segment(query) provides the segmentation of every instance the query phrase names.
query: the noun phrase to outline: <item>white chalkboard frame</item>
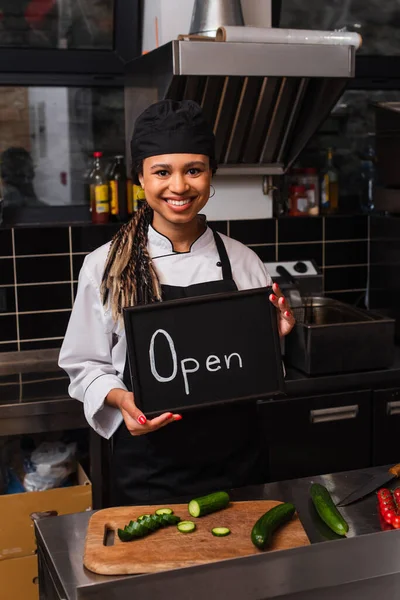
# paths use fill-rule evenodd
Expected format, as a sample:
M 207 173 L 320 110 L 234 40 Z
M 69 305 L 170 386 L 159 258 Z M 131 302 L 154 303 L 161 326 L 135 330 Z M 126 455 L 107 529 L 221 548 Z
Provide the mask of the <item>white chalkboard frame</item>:
M 137 406 L 148 416 L 155 416 L 165 411 L 176 412 L 195 409 L 208 406 L 227 404 L 234 402 L 253 401 L 273 396 L 285 394 L 285 388 L 281 348 L 277 322 L 277 310 L 268 299 L 272 291 L 271 287 L 264 287 L 248 290 L 218 293 L 167 301 L 151 304 L 124 308 L 124 320 L 127 345 L 127 358 L 129 366 L 132 388 Z M 274 374 L 277 384 L 260 393 L 210 401 L 203 401 L 189 406 L 180 402 L 162 409 L 154 409 L 143 401 L 144 392 L 137 357 L 142 349 L 138 350 L 135 332 L 136 327 L 143 323 L 143 319 L 152 315 L 178 308 L 191 306 L 196 307 L 209 303 L 228 302 L 232 299 L 251 298 L 255 296 L 261 296 L 265 298 L 264 326 L 268 328 L 270 335 L 270 344 L 272 343 L 274 350 L 273 354 L 274 360 L 270 370 Z

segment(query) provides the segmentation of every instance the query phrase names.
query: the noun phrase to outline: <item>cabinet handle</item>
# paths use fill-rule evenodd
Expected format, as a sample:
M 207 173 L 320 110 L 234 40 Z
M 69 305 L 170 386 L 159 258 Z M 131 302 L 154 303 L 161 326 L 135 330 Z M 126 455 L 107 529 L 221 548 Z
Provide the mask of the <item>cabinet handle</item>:
M 310 419 L 312 424 L 313 423 L 332 422 L 342 420 L 352 419 L 357 417 L 359 410 L 359 405 L 347 405 L 349 406 L 331 407 L 333 408 L 310 410 Z
M 390 416 L 395 415 L 399 415 L 400 413 L 400 401 L 389 401 L 391 402 L 387 402 L 387 414 Z

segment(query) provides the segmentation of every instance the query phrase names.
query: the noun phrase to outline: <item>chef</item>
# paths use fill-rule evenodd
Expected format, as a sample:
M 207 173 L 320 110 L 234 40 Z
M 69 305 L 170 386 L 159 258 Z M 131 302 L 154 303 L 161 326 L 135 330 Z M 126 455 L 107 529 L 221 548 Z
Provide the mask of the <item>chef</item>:
M 147 504 L 172 501 L 178 497 L 197 496 L 218 490 L 265 482 L 265 466 L 262 462 L 256 403 L 209 407 L 190 411 L 183 415 L 168 413 L 149 419 L 136 407 L 130 381 L 122 316 L 124 307 L 192 296 L 271 286 L 272 281 L 262 262 L 254 252 L 242 244 L 211 229 L 201 212 L 210 197 L 211 180 L 216 168 L 214 134 L 196 102 L 165 100 L 152 105 L 138 117 L 131 142 L 133 177 L 143 188 L 146 200 L 128 223 L 122 226 L 111 242 L 100 247 L 85 258 L 79 277 L 78 291 L 58 362 L 70 377 L 69 394 L 83 403 L 86 419 L 99 435 L 112 439 L 112 491 L 114 505 Z M 294 317 L 278 287 L 275 283 L 269 299 L 277 309 L 279 334 L 283 337 L 293 328 Z

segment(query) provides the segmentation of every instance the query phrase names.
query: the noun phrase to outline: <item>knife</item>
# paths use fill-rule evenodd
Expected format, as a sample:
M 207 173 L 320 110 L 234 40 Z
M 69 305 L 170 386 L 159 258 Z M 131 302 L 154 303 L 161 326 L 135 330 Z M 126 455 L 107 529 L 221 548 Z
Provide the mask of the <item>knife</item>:
M 389 482 L 393 479 L 400 476 L 400 464 L 396 464 L 387 471 L 378 474 L 374 476 L 367 483 L 353 491 L 347 496 L 337 503 L 338 507 L 346 506 L 355 502 L 363 498 Z

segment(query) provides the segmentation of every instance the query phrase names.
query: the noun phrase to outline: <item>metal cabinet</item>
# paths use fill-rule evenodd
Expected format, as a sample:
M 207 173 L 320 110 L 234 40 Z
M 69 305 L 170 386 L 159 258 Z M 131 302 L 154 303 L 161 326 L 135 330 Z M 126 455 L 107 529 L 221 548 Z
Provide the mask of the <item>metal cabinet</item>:
M 260 404 L 260 414 L 267 450 L 267 458 L 269 465 L 269 480 L 274 481 L 369 467 L 372 463 L 372 408 L 371 391 L 367 390 L 307 397 L 300 397 L 268 401 Z
M 373 390 L 373 465 L 380 465 L 400 462 L 400 387 L 393 389 Z

